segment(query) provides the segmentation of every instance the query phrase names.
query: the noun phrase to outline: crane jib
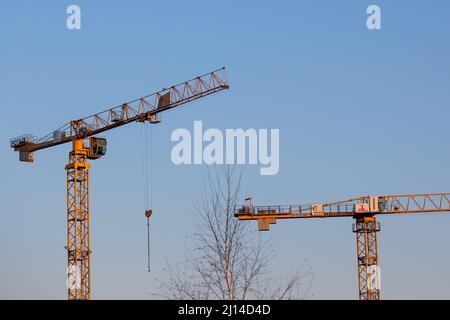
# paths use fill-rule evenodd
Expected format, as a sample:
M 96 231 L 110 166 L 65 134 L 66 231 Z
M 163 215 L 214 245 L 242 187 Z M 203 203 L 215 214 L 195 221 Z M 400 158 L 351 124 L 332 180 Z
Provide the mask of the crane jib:
M 85 118 L 71 121 L 62 127 L 39 139 L 29 134 L 18 137 L 11 140 L 11 147 L 20 152 L 20 161 L 32 162 L 32 152 L 70 142 L 79 139 L 84 139 L 117 127 L 133 122 L 143 122 L 147 121 L 155 123 L 159 123 L 158 115 L 165 111 L 199 99 L 209 95 L 229 88 L 226 78 L 225 67 L 211 72 L 171 87 L 146 96 L 103 111 Z

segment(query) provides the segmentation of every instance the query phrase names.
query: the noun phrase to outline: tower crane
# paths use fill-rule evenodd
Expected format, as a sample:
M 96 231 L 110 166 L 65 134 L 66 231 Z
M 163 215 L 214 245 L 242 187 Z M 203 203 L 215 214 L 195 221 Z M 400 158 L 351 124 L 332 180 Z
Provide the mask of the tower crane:
M 159 114 L 163 112 L 229 88 L 226 78 L 225 68 L 221 68 L 146 96 L 136 99 L 87 117 L 72 121 L 39 139 L 30 134 L 11 139 L 10 146 L 19 153 L 19 161 L 34 162 L 34 152 L 67 143 L 72 143 L 72 149 L 69 154 L 68 163 L 65 167 L 67 174 L 67 234 L 68 290 L 67 294 L 69 300 L 82 300 L 91 299 L 92 294 L 90 264 L 91 252 L 90 248 L 89 203 L 89 175 L 90 165 L 87 161 L 98 159 L 106 154 L 107 143 L 105 138 L 95 136 L 101 133 L 133 122 L 150 123 L 155 124 L 160 122 Z
M 356 234 L 357 250 L 357 260 L 359 300 L 379 300 L 381 291 L 380 286 L 377 234 L 380 230 L 380 224 L 376 219 L 376 215 L 387 215 L 421 213 L 450 213 L 450 193 L 436 193 L 434 194 L 419 194 L 372 196 L 364 196 L 336 202 L 311 204 L 312 205 L 290 205 L 254 206 L 251 197 L 246 199 L 246 205 L 235 207 L 235 215 L 240 220 L 258 220 L 258 231 L 269 231 L 270 225 L 275 224 L 278 219 L 295 219 L 349 217 L 355 219 L 352 230 Z

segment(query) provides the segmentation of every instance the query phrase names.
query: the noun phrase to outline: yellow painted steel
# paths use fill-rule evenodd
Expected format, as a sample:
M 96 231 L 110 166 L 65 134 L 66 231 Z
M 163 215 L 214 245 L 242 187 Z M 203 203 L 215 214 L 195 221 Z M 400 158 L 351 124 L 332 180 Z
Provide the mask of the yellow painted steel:
M 379 259 L 378 252 L 377 234 L 380 230 L 380 226 L 374 215 L 391 215 L 425 213 L 450 213 L 450 193 L 424 193 L 422 194 L 388 195 L 378 196 L 366 196 L 328 203 L 307 205 L 285 205 L 255 206 L 248 204 L 235 207 L 235 215 L 240 220 L 257 220 L 259 231 L 270 231 L 270 224 L 275 224 L 278 219 L 299 219 L 349 217 L 354 217 L 353 231 L 356 235 L 357 244 L 358 290 L 360 300 L 379 300 L 381 296 Z
M 83 140 L 73 140 L 73 149 L 69 155 L 69 162 L 66 167 L 67 175 L 67 247 L 68 267 L 67 271 L 68 275 L 67 280 L 68 300 L 84 300 L 91 299 L 90 245 L 89 204 L 89 172 L 90 166 L 87 162 L 88 150 L 84 145 Z
M 356 234 L 357 248 L 358 281 L 359 300 L 379 300 L 381 295 L 378 252 L 377 233 L 380 229 L 379 223 L 377 223 L 376 218 L 372 216 L 367 216 L 365 217 L 357 218 L 356 222 L 353 226 L 353 230 Z
M 71 142 L 74 148 L 69 154 L 69 161 L 65 168 L 67 173 L 67 226 L 68 282 L 68 299 L 90 299 L 92 295 L 90 263 L 89 194 L 89 172 L 90 166 L 87 160 L 100 158 L 106 150 L 100 151 L 96 149 L 91 154 L 84 144 L 84 139 L 103 139 L 95 136 L 99 134 L 130 123 L 139 122 L 156 124 L 160 122 L 159 115 L 163 112 L 200 99 L 229 88 L 224 67 L 169 87 L 154 93 L 122 104 L 87 117 L 71 121 L 39 139 L 29 134 L 11 139 L 9 146 L 19 153 L 19 161 L 34 162 L 33 152 Z M 103 143 L 103 149 L 107 145 Z

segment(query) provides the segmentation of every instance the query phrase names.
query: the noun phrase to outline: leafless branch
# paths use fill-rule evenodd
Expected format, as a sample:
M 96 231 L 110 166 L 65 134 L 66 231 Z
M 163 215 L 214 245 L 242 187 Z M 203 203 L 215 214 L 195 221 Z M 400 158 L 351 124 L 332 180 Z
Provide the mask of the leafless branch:
M 269 273 L 268 266 L 273 257 L 269 243 L 254 229 L 248 228 L 248 224 L 240 222 L 234 217 L 234 207 L 238 203 L 242 179 L 242 167 L 236 166 L 225 166 L 211 168 L 203 180 L 202 191 L 198 198 L 192 200 L 195 213 L 194 224 L 197 231 L 192 235 L 193 248 L 183 262 L 173 265 L 166 261 L 165 278 L 159 281 L 158 291 L 156 295 L 169 299 L 227 299 L 231 300 L 258 299 L 303 299 L 308 298 L 312 280 L 312 271 L 305 271 L 304 262 L 287 279 L 267 277 Z M 310 279 L 309 283 L 302 281 Z M 305 290 L 301 290 L 305 284 Z

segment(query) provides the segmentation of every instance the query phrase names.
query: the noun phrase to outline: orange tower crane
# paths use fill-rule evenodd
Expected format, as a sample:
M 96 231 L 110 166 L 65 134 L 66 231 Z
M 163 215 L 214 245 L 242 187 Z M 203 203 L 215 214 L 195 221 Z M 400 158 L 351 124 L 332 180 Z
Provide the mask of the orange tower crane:
M 275 224 L 277 219 L 294 219 L 348 217 L 354 218 L 353 231 L 356 234 L 359 300 L 379 300 L 381 295 L 379 272 L 379 263 L 377 237 L 377 233 L 380 229 L 380 225 L 375 216 L 380 215 L 421 213 L 435 213 L 450 212 L 450 193 L 389 195 L 385 196 L 364 196 L 337 202 L 307 205 L 286 205 L 264 206 L 253 206 L 251 198 L 247 198 L 247 204 L 235 208 L 235 215 L 240 220 L 258 220 L 258 231 L 269 231 L 270 224 Z
M 90 165 L 87 161 L 98 159 L 106 154 L 106 139 L 94 136 L 100 133 L 134 122 L 147 122 L 155 124 L 160 122 L 159 117 L 160 113 L 229 88 L 226 78 L 225 67 L 190 80 L 123 104 L 85 118 L 71 121 L 62 127 L 39 139 L 29 134 L 12 139 L 10 145 L 14 150 L 19 152 L 19 161 L 33 162 L 35 151 L 71 142 L 73 147 L 69 154 L 69 161 L 65 168 L 67 172 L 67 241 L 68 277 L 68 299 L 90 299 L 92 295 L 90 264 L 91 252 L 90 248 L 89 207 L 89 175 Z

